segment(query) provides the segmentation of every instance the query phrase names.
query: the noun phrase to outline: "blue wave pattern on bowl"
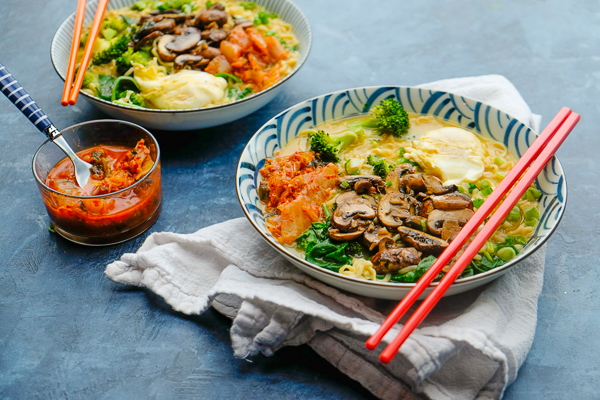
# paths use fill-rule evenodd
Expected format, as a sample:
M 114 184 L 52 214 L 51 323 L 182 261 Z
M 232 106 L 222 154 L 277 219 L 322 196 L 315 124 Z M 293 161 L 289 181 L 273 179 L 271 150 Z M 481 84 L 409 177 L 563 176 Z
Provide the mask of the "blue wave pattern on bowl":
M 521 156 L 537 136 L 529 127 L 501 111 L 472 99 L 440 91 L 407 87 L 366 87 L 337 92 L 305 101 L 283 112 L 265 124 L 250 141 L 241 156 L 238 171 L 238 193 L 245 212 L 256 225 L 266 236 L 271 237 L 273 244 L 285 251 L 270 234 L 265 224 L 265 219 L 261 210 L 257 190 L 258 172 L 264 163 L 265 158 L 272 157 L 274 152 L 296 137 L 300 131 L 311 128 L 323 122 L 367 114 L 371 108 L 382 100 L 389 98 L 396 98 L 408 112 L 434 116 L 473 131 L 484 137 L 493 139 L 506 145 L 512 154 Z M 536 180 L 536 185 L 542 193 L 540 200 L 540 221 L 533 236 L 521 254 L 525 254 L 537 243 L 550 235 L 562 216 L 566 202 L 567 190 L 561 165 L 557 159 L 553 158 Z

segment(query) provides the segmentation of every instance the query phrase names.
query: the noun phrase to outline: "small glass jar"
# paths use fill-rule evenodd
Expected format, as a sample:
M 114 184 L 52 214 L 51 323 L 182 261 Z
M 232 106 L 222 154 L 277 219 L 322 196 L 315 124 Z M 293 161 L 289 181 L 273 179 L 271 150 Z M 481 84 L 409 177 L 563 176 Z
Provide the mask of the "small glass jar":
M 133 123 L 115 120 L 97 120 L 74 125 L 61 131 L 62 135 L 76 153 L 99 145 L 110 146 L 120 146 L 133 149 L 139 140 L 143 139 L 150 152 L 150 156 L 154 163 L 151 169 L 132 185 L 112 193 L 90 196 L 81 196 L 71 195 L 54 190 L 46 184 L 48 175 L 52 168 L 65 159 L 65 155 L 60 148 L 48 140 L 38 149 L 33 159 L 33 173 L 55 231 L 68 240 L 85 245 L 111 245 L 128 240 L 144 232 L 155 222 L 161 212 L 161 179 L 160 152 L 158 143 L 152 134 L 145 129 Z

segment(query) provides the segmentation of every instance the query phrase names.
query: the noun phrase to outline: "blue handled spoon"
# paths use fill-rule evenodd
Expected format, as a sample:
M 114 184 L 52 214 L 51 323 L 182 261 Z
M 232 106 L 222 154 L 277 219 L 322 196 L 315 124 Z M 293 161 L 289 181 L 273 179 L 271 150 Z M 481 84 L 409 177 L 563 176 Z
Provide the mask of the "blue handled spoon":
M 84 187 L 87 183 L 91 175 L 90 168 L 93 166 L 79 158 L 63 137 L 61 133 L 53 124 L 49 118 L 22 87 L 0 61 L 0 89 L 4 94 L 32 123 L 54 143 L 65 152 L 74 165 L 76 181 L 80 187 Z

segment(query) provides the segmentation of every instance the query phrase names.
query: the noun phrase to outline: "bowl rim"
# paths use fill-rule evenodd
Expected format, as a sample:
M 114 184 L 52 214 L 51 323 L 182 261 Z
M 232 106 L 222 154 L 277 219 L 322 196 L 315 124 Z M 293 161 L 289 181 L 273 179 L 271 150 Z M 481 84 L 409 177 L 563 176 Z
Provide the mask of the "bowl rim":
M 141 126 L 131 122 L 127 121 L 112 119 L 103 119 L 101 120 L 94 120 L 78 123 L 67 127 L 61 130 L 61 135 L 64 130 L 68 129 L 96 123 L 121 123 L 141 129 L 147 133 L 153 140 L 154 144 L 156 147 L 156 158 L 151 169 L 141 178 L 131 185 L 117 191 L 99 195 L 85 196 L 73 195 L 58 191 L 47 186 L 43 180 L 38 175 L 36 171 L 35 164 L 39 154 L 45 146 L 49 144 L 52 140 L 48 139 L 41 144 L 37 151 L 36 151 L 32 160 L 32 169 L 34 177 L 37 183 L 42 186 L 45 190 L 61 196 L 77 199 L 100 199 L 110 197 L 123 192 L 128 191 L 144 182 L 156 169 L 160 161 L 160 148 L 157 139 L 148 130 Z
M 229 103 L 205 107 L 185 109 L 157 109 L 141 108 L 117 104 L 94 96 L 80 89 L 79 93 L 91 101 L 95 101 L 103 105 L 113 107 L 117 109 L 126 109 L 132 112 L 147 113 L 169 113 L 182 114 L 195 112 L 212 111 L 216 111 L 226 108 L 230 106 L 239 105 L 257 98 L 280 87 L 285 82 L 286 82 L 299 71 L 309 57 L 312 47 L 313 38 L 312 31 L 309 20 L 299 7 L 292 0 L 278 0 L 290 5 L 306 24 L 308 37 L 306 54 L 294 67 L 289 74 L 275 84 L 257 93 L 254 93 L 242 99 Z M 55 58 L 55 49 L 58 33 L 63 30 L 65 25 L 75 16 L 75 11 L 61 23 L 55 32 L 52 39 L 50 49 L 50 56 L 54 70 L 64 83 L 66 78 L 59 72 Z
M 258 227 L 250 216 L 243 202 L 239 184 L 240 173 L 242 166 L 242 157 L 249 149 L 251 143 L 259 133 L 266 127 L 277 123 L 281 116 L 289 112 L 294 108 L 308 105 L 318 99 L 328 96 L 333 96 L 351 91 L 367 90 L 383 88 L 398 89 L 409 89 L 432 90 L 446 94 L 451 94 L 489 107 L 494 111 L 498 111 L 518 121 L 525 126 L 530 127 L 522 121 L 512 116 L 508 113 L 493 106 L 482 102 L 468 96 L 460 95 L 447 91 L 414 86 L 388 85 L 372 85 L 339 90 L 315 96 L 297 103 L 280 112 L 262 125 L 251 137 L 240 155 L 236 171 L 236 193 L 241 207 L 247 219 L 271 247 L 288 257 L 317 272 L 326 274 L 334 278 L 345 280 L 349 283 L 370 286 L 378 286 L 384 288 L 412 289 L 417 283 L 389 282 L 373 281 L 349 276 L 320 267 L 311 263 L 291 252 L 284 246 L 275 242 L 273 237 L 269 236 Z M 527 253 L 520 253 L 517 257 L 498 267 L 479 274 L 455 280 L 451 286 L 459 287 L 465 285 L 470 285 L 474 282 L 486 279 L 494 275 L 500 275 L 538 251 L 557 229 L 564 215 L 568 199 L 568 187 L 566 174 L 555 154 L 554 158 L 562 171 L 564 188 L 563 205 L 556 219 L 556 223 L 549 229 L 547 235 L 537 241 Z M 434 287 L 441 282 L 433 282 L 427 287 Z M 536 138 L 540 135 L 531 128 Z

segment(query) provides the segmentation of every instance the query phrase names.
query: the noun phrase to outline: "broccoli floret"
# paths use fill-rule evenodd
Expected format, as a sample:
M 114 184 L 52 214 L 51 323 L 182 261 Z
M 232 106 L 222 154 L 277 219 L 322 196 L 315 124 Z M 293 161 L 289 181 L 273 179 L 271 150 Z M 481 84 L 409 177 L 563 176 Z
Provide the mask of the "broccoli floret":
M 390 170 L 394 168 L 395 165 L 392 165 L 387 162 L 387 160 L 382 157 L 375 155 L 369 155 L 367 159 L 367 164 L 373 166 L 373 173 L 379 176 L 383 179 L 385 179 Z
M 119 38 L 107 49 L 101 52 L 92 59 L 92 64 L 96 65 L 105 64 L 109 62 L 114 59 L 117 59 L 123 55 L 131 48 L 129 47 L 130 37 L 126 35 L 124 35 Z
M 348 242 L 348 244 L 345 249 L 346 255 L 350 257 L 358 256 L 362 256 L 364 255 L 364 251 L 363 247 L 360 243 L 356 241 L 351 241 L 353 242 Z
M 320 130 L 315 133 L 308 134 L 310 145 L 310 150 L 316 153 L 316 157 L 323 162 L 339 162 L 340 160 L 338 155 L 339 151 L 349 146 L 354 141 L 358 138 L 356 132 L 348 131 L 342 132 L 338 134 L 331 135 L 321 130 Z
M 408 115 L 399 102 L 394 99 L 384 99 L 379 105 L 372 108 L 371 111 L 371 117 L 365 121 L 358 122 L 352 125 L 352 127 L 362 127 L 374 129 L 380 134 L 387 134 L 399 137 L 407 133 L 410 127 L 410 123 Z
M 132 93 L 129 98 L 132 104 L 138 106 L 143 107 L 147 107 L 144 99 L 141 93 Z

